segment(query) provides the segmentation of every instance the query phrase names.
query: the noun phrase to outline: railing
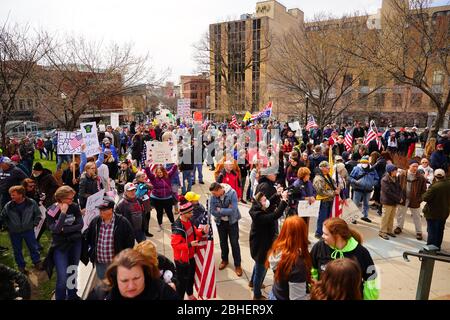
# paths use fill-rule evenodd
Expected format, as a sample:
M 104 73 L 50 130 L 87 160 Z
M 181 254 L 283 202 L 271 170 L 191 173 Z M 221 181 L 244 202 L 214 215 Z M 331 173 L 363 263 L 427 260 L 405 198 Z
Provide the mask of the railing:
M 439 261 L 443 262 L 450 263 L 450 255 L 439 251 L 439 250 L 435 245 L 424 246 L 424 248 L 418 252 L 413 252 L 407 251 L 403 253 L 404 260 L 409 262 L 408 256 L 413 256 L 418 257 L 421 262 L 422 260 L 421 267 L 419 277 L 417 290 L 416 295 L 416 300 L 428 300 L 430 291 L 433 273 L 435 261 Z

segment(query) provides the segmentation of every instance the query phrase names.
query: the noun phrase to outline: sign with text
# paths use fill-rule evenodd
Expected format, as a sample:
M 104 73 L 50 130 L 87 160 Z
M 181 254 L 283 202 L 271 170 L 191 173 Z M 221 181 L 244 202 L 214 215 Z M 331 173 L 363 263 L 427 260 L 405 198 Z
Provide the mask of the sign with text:
M 82 232 L 83 231 L 88 227 L 90 223 L 95 217 L 99 215 L 99 210 L 95 208 L 102 203 L 105 192 L 104 188 L 98 192 L 88 197 L 87 200 L 85 211 L 85 213 L 83 217 L 84 224 Z
M 320 201 L 316 201 L 310 205 L 309 202 L 305 200 L 306 201 L 299 201 L 298 208 L 298 215 L 301 217 L 318 217 L 319 210 L 320 206 Z
M 180 118 L 191 118 L 190 103 L 190 99 L 178 99 L 177 104 L 177 116 Z
M 98 139 L 96 122 L 90 122 L 88 123 L 81 123 L 80 125 L 83 139 L 85 144 L 86 144 L 86 148 L 85 153 L 86 153 L 86 157 L 91 157 L 95 155 L 99 154 L 99 149 L 100 147 Z
M 81 132 L 58 131 L 57 144 L 57 155 L 64 155 L 81 154 L 81 146 L 83 142 L 82 136 Z
M 147 160 L 152 164 L 156 164 L 177 163 L 178 158 L 177 155 L 177 146 L 176 142 L 170 141 L 163 142 L 151 141 L 146 142 L 147 152 Z
M 113 129 L 115 129 L 119 127 L 119 113 L 111 113 L 111 125 Z
M 289 126 L 292 131 L 296 131 L 301 129 L 300 125 L 298 121 L 296 121 L 292 123 L 289 123 Z
M 360 208 L 350 199 L 346 200 L 347 205 L 344 205 L 342 209 L 342 214 L 338 217 L 340 218 L 347 222 L 348 224 L 359 219 L 363 217 L 363 215 Z

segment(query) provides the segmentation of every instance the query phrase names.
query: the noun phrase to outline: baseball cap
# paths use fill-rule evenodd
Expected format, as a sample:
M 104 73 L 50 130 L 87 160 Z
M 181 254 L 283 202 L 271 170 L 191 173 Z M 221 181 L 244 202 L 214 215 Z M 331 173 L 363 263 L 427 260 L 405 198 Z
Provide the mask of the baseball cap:
M 199 201 L 200 197 L 201 197 L 200 195 L 190 191 L 191 192 L 187 192 L 184 197 L 185 197 L 186 200 L 190 202 L 193 201 Z
M 104 144 L 109 143 L 110 143 L 112 142 L 108 139 L 110 138 L 104 138 L 103 141 Z
M 339 155 L 336 155 L 335 158 L 336 163 L 338 161 L 343 161 L 343 157 Z
M 135 190 L 137 189 L 135 184 L 134 184 L 130 182 L 128 183 L 124 186 L 124 190 L 126 191 L 130 191 Z
M 445 177 L 445 171 L 442 169 L 436 169 L 434 172 L 434 176 L 436 177 L 443 178 Z
M 103 202 L 97 206 L 96 207 L 97 209 L 102 210 L 109 209 L 113 209 L 115 205 L 115 202 L 113 198 L 105 196 L 104 198 L 103 196 Z
M 319 168 L 330 168 L 330 166 L 328 162 L 327 161 L 323 161 L 319 164 Z

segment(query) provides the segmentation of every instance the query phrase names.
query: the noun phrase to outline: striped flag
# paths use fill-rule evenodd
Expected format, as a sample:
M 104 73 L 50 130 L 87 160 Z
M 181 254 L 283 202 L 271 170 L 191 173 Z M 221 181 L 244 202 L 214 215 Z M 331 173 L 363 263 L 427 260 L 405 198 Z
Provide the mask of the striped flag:
M 273 104 L 271 100 L 266 106 L 263 111 L 260 112 L 255 114 L 251 115 L 251 121 L 253 121 L 262 118 L 270 118 L 272 115 L 272 110 Z
M 318 128 L 318 126 L 316 122 L 315 121 L 314 117 L 311 114 L 308 119 L 308 121 L 306 126 L 306 130 L 309 130 L 313 128 Z
M 209 224 L 210 226 L 208 236 L 206 241 L 199 242 L 194 258 L 196 267 L 195 270 L 194 285 L 198 294 L 198 298 L 203 300 L 206 299 L 216 298 L 216 280 L 215 273 L 214 250 L 214 245 L 212 229 L 210 222 L 210 217 L 208 208 L 209 198 L 207 202 L 206 212 L 201 219 L 200 224 L 204 225 Z
M 74 149 L 76 149 L 81 146 L 82 142 L 83 144 L 82 133 L 78 134 L 70 141 L 70 146 Z
M 364 143 L 367 147 L 371 141 L 376 139 L 376 138 L 378 134 L 377 129 L 375 125 L 375 122 L 372 120 L 370 123 L 370 128 L 364 141 Z
M 230 127 L 237 130 L 239 128 L 239 124 L 237 122 L 236 116 L 234 115 L 232 115 L 232 120 L 229 124 L 229 128 Z
M 347 152 L 351 152 L 353 145 L 353 130 L 352 130 L 348 132 L 347 133 L 345 137 L 344 142 Z

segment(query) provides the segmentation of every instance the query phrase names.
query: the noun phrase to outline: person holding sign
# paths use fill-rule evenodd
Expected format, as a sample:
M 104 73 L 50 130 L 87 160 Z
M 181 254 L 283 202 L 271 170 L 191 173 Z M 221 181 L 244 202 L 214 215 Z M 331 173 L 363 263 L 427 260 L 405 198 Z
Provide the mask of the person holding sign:
M 88 162 L 85 167 L 85 171 L 81 176 L 80 180 L 79 195 L 79 200 L 81 209 L 85 209 L 88 197 L 94 194 L 103 189 L 103 186 L 100 178 L 97 174 L 97 168 L 95 162 Z

